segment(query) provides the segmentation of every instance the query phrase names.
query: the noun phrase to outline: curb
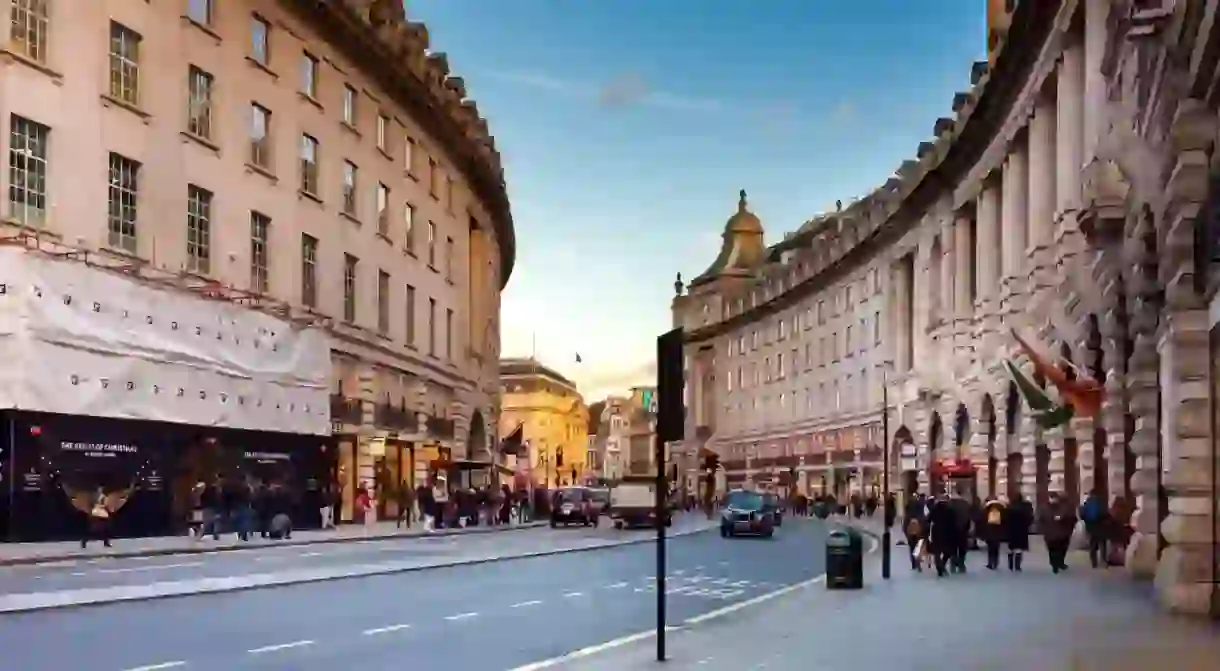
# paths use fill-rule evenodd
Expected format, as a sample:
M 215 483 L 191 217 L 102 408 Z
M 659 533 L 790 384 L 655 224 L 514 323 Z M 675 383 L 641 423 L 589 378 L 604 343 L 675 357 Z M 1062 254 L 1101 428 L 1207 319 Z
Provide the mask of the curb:
M 184 587 L 181 581 L 154 583 L 134 587 L 152 590 L 158 588 L 164 591 L 139 594 L 109 596 L 104 594 L 94 596 L 72 597 L 72 591 L 129 589 L 133 586 L 115 586 L 51 592 L 0 595 L 0 614 L 22 613 L 106 605 L 116 603 L 144 601 L 310 584 L 330 581 L 407 573 L 579 553 L 656 542 L 655 535 L 623 541 L 606 542 L 588 546 L 529 552 L 520 554 L 455 560 L 440 564 L 404 566 L 389 564 L 357 566 L 342 574 L 278 578 L 273 574 L 257 574 L 220 578 L 203 578 L 189 582 L 204 583 L 202 587 Z M 715 526 L 668 533 L 666 539 L 690 536 L 715 530 Z M 4 603 L 21 598 L 43 597 L 43 602 L 27 603 Z
M 6 558 L 0 557 L 0 566 L 32 566 L 72 560 L 117 559 L 226 552 L 246 551 L 272 547 L 297 547 L 366 541 L 403 540 L 511 532 L 545 527 L 547 522 L 532 522 L 508 527 L 471 527 L 460 529 L 443 529 L 429 533 L 412 532 L 371 534 L 366 536 L 331 537 L 302 540 L 289 540 L 247 545 L 238 544 L 223 546 L 200 545 L 177 548 L 160 548 L 144 550 L 117 551 L 108 553 L 88 554 L 73 552 L 25 557 Z

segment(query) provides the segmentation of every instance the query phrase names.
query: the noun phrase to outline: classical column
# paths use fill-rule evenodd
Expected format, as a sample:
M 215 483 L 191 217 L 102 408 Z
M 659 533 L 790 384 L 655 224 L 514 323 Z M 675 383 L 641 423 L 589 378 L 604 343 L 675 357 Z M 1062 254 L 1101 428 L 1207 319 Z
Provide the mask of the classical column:
M 976 356 L 985 364 L 995 361 L 999 343 L 997 338 L 999 331 L 1001 262 L 1000 225 L 1001 209 L 1000 176 L 990 174 L 984 181 L 976 206 L 975 275 L 976 297 L 976 309 L 981 317 L 978 330 L 979 336 L 976 346 Z
M 954 355 L 965 362 L 973 362 L 975 355 L 970 349 L 974 346 L 971 337 L 971 324 L 974 314 L 974 306 L 972 298 L 973 277 L 976 262 L 972 230 L 973 219 L 970 212 L 957 212 L 954 221 L 954 301 Z
M 1091 161 L 1095 156 L 1101 133 L 1105 131 L 1104 125 L 1107 106 L 1107 83 L 1102 67 L 1105 56 L 1107 33 L 1107 22 L 1110 11 L 1111 0 L 1085 0 L 1084 83 L 1083 145 L 1084 161 Z
M 891 267 L 890 275 L 892 279 L 890 283 L 891 305 L 892 309 L 889 319 L 889 331 L 893 337 L 889 339 L 891 343 L 891 357 L 896 365 L 895 372 L 904 373 L 912 368 L 913 363 L 908 355 L 913 336 L 913 321 L 908 318 L 911 314 L 911 289 L 914 285 L 913 264 L 908 265 L 905 255 L 900 261 Z
M 913 305 L 912 351 L 914 356 L 913 368 L 928 355 L 927 340 L 924 336 L 928 328 L 932 302 L 935 298 L 934 284 L 932 280 L 932 266 L 931 261 L 932 247 L 931 240 L 924 238 L 918 242 L 913 272 L 914 294 L 911 298 Z
M 944 213 L 941 218 L 939 229 L 939 237 L 942 255 L 939 261 L 939 269 L 940 273 L 939 288 L 940 293 L 938 310 L 936 314 L 941 326 L 940 331 L 942 338 L 950 341 L 949 346 L 941 349 L 951 351 L 951 336 L 955 313 L 955 297 L 956 293 L 955 268 L 955 259 L 957 255 L 954 225 L 954 218 L 952 213 Z
M 1013 314 L 1019 309 L 1012 299 L 1024 287 L 1025 259 L 1028 219 L 1027 215 L 1028 169 L 1027 159 L 1023 139 L 1017 139 L 1011 148 L 1003 169 L 1003 181 L 1000 228 L 1002 237 L 1001 302 L 1003 314 Z
M 1065 48 L 1058 69 L 1056 101 L 1057 105 L 1055 140 L 1056 157 L 1055 214 L 1056 227 L 1054 237 L 1060 254 L 1064 259 L 1080 252 L 1085 242 L 1080 239 L 1077 214 L 1081 206 L 1084 151 L 1084 46 L 1079 42 L 1072 42 Z
M 1026 288 L 1029 293 L 1040 293 L 1050 288 L 1054 283 L 1054 261 L 1051 257 L 1056 200 L 1055 102 L 1044 97 L 1037 102 L 1034 114 L 1029 124 L 1028 141 L 1028 254 L 1034 265 L 1030 272 L 1030 285 Z
M 1155 250 L 1148 248 L 1144 241 L 1153 234 L 1152 223 L 1141 215 L 1127 231 L 1123 258 L 1132 269 L 1127 298 L 1130 336 L 1133 341 L 1133 351 L 1129 359 L 1126 379 L 1129 408 L 1135 424 L 1130 446 L 1136 461 L 1136 469 L 1131 480 L 1131 489 L 1136 498 L 1136 509 L 1132 519 L 1133 537 L 1127 553 L 1127 566 L 1137 577 L 1153 578 L 1158 561 L 1162 510 L 1158 496 L 1161 470 L 1160 455 L 1160 392 L 1159 371 L 1161 364 L 1157 349 L 1157 336 L 1159 309 L 1155 294 L 1157 287 Z

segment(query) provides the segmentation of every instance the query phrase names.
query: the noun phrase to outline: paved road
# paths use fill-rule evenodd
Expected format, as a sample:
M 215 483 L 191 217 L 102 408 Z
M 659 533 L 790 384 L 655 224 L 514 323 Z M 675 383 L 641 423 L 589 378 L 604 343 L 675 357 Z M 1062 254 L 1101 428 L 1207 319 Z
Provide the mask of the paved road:
M 268 589 L 5 616 L 0 636 L 6 666 L 27 671 L 165 669 L 263 670 L 306 671 L 340 667 L 438 669 L 507 669 L 640 631 L 653 623 L 655 597 L 653 545 L 627 545 L 597 551 Z M 788 523 L 774 539 L 722 539 L 715 533 L 695 534 L 670 540 L 670 620 L 675 623 L 821 574 L 824 525 L 807 521 Z
M 313 569 L 394 562 L 416 563 L 424 565 L 566 548 L 638 538 L 647 531 L 617 531 L 604 524 L 598 529 L 572 528 L 536 528 L 497 533 L 355 541 L 305 546 L 264 546 L 243 550 L 143 557 L 68 560 L 36 565 L 0 567 L 0 595 L 119 586 L 142 585 L 157 582 L 284 572 L 295 569 Z M 675 529 L 685 529 L 698 522 L 692 517 L 684 516 L 675 521 Z

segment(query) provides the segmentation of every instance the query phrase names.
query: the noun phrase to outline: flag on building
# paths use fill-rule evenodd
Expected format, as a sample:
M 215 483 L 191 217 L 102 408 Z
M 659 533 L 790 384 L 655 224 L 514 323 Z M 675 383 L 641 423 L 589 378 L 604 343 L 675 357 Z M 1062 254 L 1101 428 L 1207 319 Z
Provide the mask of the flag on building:
M 1058 403 L 1054 400 L 1041 388 L 1031 380 L 1010 360 L 1004 360 L 1003 364 L 1010 378 L 1015 384 L 1031 415 L 1042 429 L 1052 429 L 1066 424 L 1074 414 L 1071 406 L 1065 403 Z
M 1070 406 L 1077 415 L 1095 418 L 1099 415 L 1104 395 L 1104 389 L 1099 383 L 1086 377 L 1079 376 L 1075 379 L 1070 379 L 1066 373 L 1029 345 L 1027 341 L 1020 336 L 1015 329 L 1011 329 L 1014 338 L 1022 351 L 1030 360 L 1039 374 L 1054 385 L 1064 403 Z

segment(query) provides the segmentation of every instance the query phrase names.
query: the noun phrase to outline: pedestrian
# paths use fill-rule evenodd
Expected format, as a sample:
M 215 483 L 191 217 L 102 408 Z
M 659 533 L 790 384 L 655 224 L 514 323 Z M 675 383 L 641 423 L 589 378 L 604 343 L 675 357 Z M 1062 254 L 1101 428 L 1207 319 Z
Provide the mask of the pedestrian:
M 200 507 L 202 512 L 198 535 L 199 539 L 210 532 L 214 540 L 219 540 L 220 526 L 223 515 L 223 495 L 221 478 L 218 474 L 211 483 L 205 485 L 200 495 Z
M 329 485 L 323 488 L 319 501 L 320 529 L 329 529 L 334 528 L 334 497 L 335 495 L 333 487 Z
M 368 486 L 367 482 L 362 482 L 357 489 L 355 502 L 355 506 L 365 533 L 370 533 L 376 518 L 376 514 L 374 510 L 372 494 Z
M 1075 512 L 1065 499 L 1057 492 L 1052 492 L 1045 510 L 1041 511 L 1039 518 L 1039 524 L 1048 552 L 1051 569 L 1055 574 L 1068 569 L 1066 562 L 1066 555 L 1069 548 L 1077 520 Z
M 916 571 L 922 571 L 924 561 L 923 557 L 927 550 L 926 544 L 927 528 L 924 502 L 921 495 L 908 501 L 904 513 L 905 524 L 904 533 L 910 553 L 911 568 Z
M 1010 571 L 1022 572 L 1023 554 L 1029 550 L 1029 535 L 1033 520 L 1032 505 L 1019 493 L 1016 498 L 1008 504 L 1002 519 L 1004 527 L 1004 538 L 1008 549 L 1007 556 L 1007 563 Z
M 408 529 L 411 527 L 411 512 L 413 504 L 413 491 L 409 483 L 403 482 L 398 484 L 396 495 L 397 510 L 396 519 L 396 528 L 401 529 L 405 523 Z
M 1006 511 L 1006 506 L 1001 500 L 992 498 L 983 505 L 983 521 L 979 528 L 981 537 L 986 546 L 987 556 L 987 562 L 986 567 L 990 570 L 996 570 L 999 565 L 1000 548 L 1005 538 L 1005 530 L 1004 519 Z
M 80 545 L 82 549 L 86 548 L 88 540 L 101 540 L 106 548 L 112 547 L 110 534 L 112 511 L 107 503 L 107 497 L 103 488 L 99 486 L 93 493 L 84 495 L 81 507 L 86 511 L 86 528 L 80 539 Z
M 973 511 L 969 500 L 959 494 L 954 494 L 949 501 L 958 525 L 957 546 L 954 550 L 951 559 L 951 564 L 953 572 L 966 573 L 966 560 L 970 548 L 973 519 Z
M 1093 568 L 1098 568 L 1100 563 L 1103 567 L 1109 568 L 1108 538 L 1111 527 L 1109 511 L 1104 500 L 1098 491 L 1094 488 L 1080 507 L 1079 513 L 1081 521 L 1083 521 L 1088 542 L 1088 549 L 1090 561 Z
M 947 496 L 941 495 L 933 505 L 929 519 L 929 536 L 930 550 L 934 556 L 937 573 L 938 577 L 944 577 L 947 573 L 947 569 L 950 563 L 954 562 L 963 542 L 961 531 L 962 527 L 959 517 Z

